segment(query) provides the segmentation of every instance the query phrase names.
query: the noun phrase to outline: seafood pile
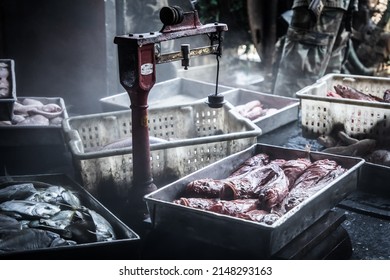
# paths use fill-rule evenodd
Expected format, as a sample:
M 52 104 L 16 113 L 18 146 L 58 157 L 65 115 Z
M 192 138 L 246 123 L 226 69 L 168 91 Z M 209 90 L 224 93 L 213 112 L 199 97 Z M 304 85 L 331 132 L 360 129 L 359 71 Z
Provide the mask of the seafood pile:
M 390 167 L 390 146 L 385 146 L 374 139 L 367 138 L 363 139 L 357 139 L 346 134 L 343 129 L 334 129 L 331 134 L 319 136 L 317 140 L 322 146 L 326 147 L 322 151 L 322 152 L 334 154 L 339 155 L 349 156 L 360 157 L 371 163 L 382 165 Z M 389 141 L 383 141 L 385 143 Z
M 64 117 L 63 112 L 63 108 L 59 105 L 54 103 L 44 104 L 40 101 L 33 98 L 25 98 L 22 100 L 18 100 L 14 103 L 13 112 L 13 116 L 11 121 L 4 121 L 0 122 L 1 125 L 40 126 L 47 126 L 51 125 L 56 126 L 60 126 Z
M 334 92 L 332 91 L 328 91 L 327 96 L 330 97 L 341 98 L 345 98 L 359 100 L 371 101 L 378 102 L 390 103 L 390 91 L 389 89 L 384 92 L 382 97 L 378 97 L 373 95 L 369 93 L 368 94 L 360 91 L 352 87 L 340 84 L 334 86 Z
M 263 104 L 258 100 L 254 100 L 244 104 L 236 106 L 234 109 L 235 110 L 241 115 L 251 120 L 254 120 L 263 116 L 270 115 L 276 112 L 278 110 L 275 108 L 264 108 Z
M 271 225 L 283 215 L 329 184 L 334 179 L 346 172 L 346 169 L 341 166 L 334 160 L 324 159 L 313 161 L 306 158 L 300 158 L 288 160 L 280 159 L 270 159 L 269 155 L 261 153 L 248 159 L 236 170 L 226 178 L 217 180 L 209 178 L 194 180 L 187 184 L 183 193 L 179 198 L 174 200 L 173 203 L 235 217 Z
M 5 98 L 9 97 L 10 91 L 10 85 L 8 79 L 9 75 L 8 64 L 3 62 L 0 62 L 0 98 Z
M 116 237 L 113 229 L 109 222 L 97 212 L 82 205 L 77 195 L 61 186 L 50 185 L 42 182 L 14 182 L 4 187 L 0 188 L 0 253 L 14 252 L 21 251 L 63 246 L 69 246 L 79 244 L 114 240 Z

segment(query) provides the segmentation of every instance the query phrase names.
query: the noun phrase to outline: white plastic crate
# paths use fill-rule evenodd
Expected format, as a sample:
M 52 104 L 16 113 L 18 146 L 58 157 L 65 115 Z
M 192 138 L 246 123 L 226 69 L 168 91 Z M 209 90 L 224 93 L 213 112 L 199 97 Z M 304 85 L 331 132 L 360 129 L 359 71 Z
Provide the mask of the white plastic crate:
M 358 138 L 367 138 L 382 139 L 390 135 L 390 103 L 375 102 L 342 98 L 326 97 L 327 91 L 334 91 L 334 86 L 338 84 L 349 86 L 368 94 L 382 98 L 385 90 L 390 89 L 390 79 L 388 78 L 351 75 L 333 74 L 329 74 L 318 80 L 315 84 L 306 87 L 296 93 L 297 97 L 301 98 L 301 120 L 304 136 L 311 137 L 330 134 L 336 125 L 343 126 L 346 133 L 351 136 Z
M 190 104 L 160 108 L 153 108 L 149 110 L 149 126 L 150 136 L 161 138 L 169 141 L 164 143 L 151 144 L 151 163 L 152 175 L 157 186 L 160 186 L 159 182 L 168 183 L 180 178 L 220 159 L 249 147 L 257 142 L 257 138 L 261 133 L 261 129 L 248 120 L 231 111 L 231 104 L 227 103 L 220 109 L 209 108 L 203 101 Z M 80 174 L 84 187 L 95 195 L 108 191 L 100 189 L 109 186 L 111 191 L 120 196 L 127 192 L 132 183 L 132 146 L 113 150 L 93 151 L 93 149 L 124 137 L 131 137 L 131 110 L 106 113 L 71 117 L 65 120 L 63 126 L 67 141 L 74 160 L 75 168 Z

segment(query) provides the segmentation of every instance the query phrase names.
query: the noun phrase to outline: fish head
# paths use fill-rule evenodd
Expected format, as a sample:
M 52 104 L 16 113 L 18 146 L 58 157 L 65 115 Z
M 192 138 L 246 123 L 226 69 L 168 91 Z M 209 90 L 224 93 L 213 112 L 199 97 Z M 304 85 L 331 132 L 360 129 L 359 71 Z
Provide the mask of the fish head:
M 343 97 L 346 97 L 347 92 L 351 89 L 350 88 L 346 86 L 341 84 L 338 84 L 334 86 L 334 88 L 337 94 L 338 94 Z

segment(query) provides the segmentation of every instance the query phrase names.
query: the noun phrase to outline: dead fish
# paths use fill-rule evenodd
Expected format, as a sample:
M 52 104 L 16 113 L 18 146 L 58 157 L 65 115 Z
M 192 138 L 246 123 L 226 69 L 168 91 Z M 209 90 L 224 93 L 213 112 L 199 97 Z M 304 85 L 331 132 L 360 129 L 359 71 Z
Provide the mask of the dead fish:
M 4 79 L 8 78 L 9 74 L 8 65 L 5 63 L 0 63 L 0 78 L 4 78 Z
M 90 214 L 87 213 L 87 208 L 84 208 L 83 211 L 80 211 L 80 219 L 77 220 L 71 223 L 70 225 L 66 226 L 64 230 L 68 232 L 69 233 L 71 237 L 70 238 L 78 243 L 90 243 L 95 242 L 97 241 L 96 226 Z
M 9 95 L 9 91 L 8 89 L 0 88 L 0 97 L 3 98 L 8 97 Z
M 70 239 L 72 236 L 71 232 L 66 228 L 71 225 L 73 221 L 78 219 L 77 211 L 71 210 L 64 210 L 59 212 L 51 217 L 46 219 L 41 219 L 37 220 L 29 221 L 28 226 L 32 228 L 36 228 L 53 231 L 59 234 L 64 238 Z
M 335 86 L 334 87 L 334 88 L 337 94 L 338 94 L 344 98 L 354 99 L 357 100 L 376 101 L 375 98 L 370 97 L 370 96 L 351 87 L 339 84 Z
M 341 141 L 348 145 L 355 144 L 358 142 L 359 142 L 359 140 L 350 136 L 345 132 L 343 131 L 339 131 L 338 134 L 337 134 Z
M 43 103 L 40 101 L 33 98 L 24 98 L 21 102 L 22 105 L 28 106 L 32 106 L 39 107 L 43 106 Z
M 17 102 L 14 103 L 13 112 L 16 115 L 28 116 L 28 111 L 34 108 L 36 108 L 36 105 L 25 105 L 17 101 Z
M 42 115 L 36 114 L 38 115 L 34 115 L 26 117 L 24 120 L 16 124 L 16 125 L 20 125 L 37 126 L 48 126 L 49 124 L 49 119 Z
M 383 97 L 383 101 L 387 103 L 390 103 L 390 90 L 386 90 Z
M 9 89 L 9 84 L 8 80 L 4 78 L 0 78 L 0 88 L 5 89 L 9 90 L 7 89 Z
M 46 230 L 26 228 L 8 235 L 0 240 L 0 252 L 3 253 L 17 251 L 21 251 L 41 249 L 51 247 L 56 247 L 60 246 L 73 245 L 74 243 L 63 239 L 57 234 Z
M 380 150 L 376 150 L 371 153 L 366 157 L 366 161 L 376 164 L 388 166 L 390 166 L 390 152 L 389 150 L 379 149 Z
M 327 148 L 333 147 L 336 146 L 338 141 L 332 136 L 330 135 L 322 135 L 318 137 L 317 140 L 321 145 Z
M 115 234 L 113 229 L 111 225 L 105 218 L 95 211 L 88 208 L 88 212 L 91 216 L 96 227 L 96 235 L 97 241 L 110 241 L 116 239 Z
M 37 192 L 37 191 L 32 183 L 23 183 L 21 184 L 16 184 L 5 187 L 0 189 L 0 202 L 2 202 L 12 200 L 18 200 L 22 199 L 22 200 Z
M 74 219 L 75 215 L 77 216 L 76 211 L 72 210 L 64 210 L 55 214 L 51 217 L 47 219 L 40 219 L 35 221 L 38 221 L 40 225 L 43 225 L 48 226 L 54 229 L 64 229 L 71 224 L 73 219 Z M 37 226 L 37 224 L 34 225 Z
M 58 126 L 63 124 L 62 123 L 64 118 L 60 116 L 56 117 L 55 117 L 51 119 L 50 120 L 50 125 Z
M 64 202 L 76 209 L 81 207 L 81 203 L 79 199 L 72 191 L 64 189 L 65 190 L 61 192 L 61 195 Z
M 346 146 L 339 146 L 327 148 L 323 150 L 322 151 L 322 152 L 340 155 L 361 157 L 374 150 L 374 149 L 376 145 L 376 140 L 370 139 L 363 139 L 353 144 Z
M 1 236 L 5 233 L 7 233 L 11 231 L 15 231 L 23 229 L 22 228 L 22 226 L 17 219 L 10 217 L 9 216 L 0 214 L 0 239 L 1 241 Z
M 12 118 L 12 124 L 16 124 L 21 122 L 25 120 L 25 116 L 21 115 L 18 115 L 14 114 Z
M 78 197 L 69 190 L 68 190 L 61 186 L 50 186 L 46 188 L 39 190 L 25 200 L 29 200 L 27 201 L 43 202 L 55 204 L 66 204 L 74 208 L 79 208 L 81 207 L 81 203 Z
M 27 112 L 30 116 L 38 114 L 39 115 L 41 115 L 49 119 L 52 119 L 58 117 L 62 115 L 62 108 L 59 106 L 55 104 L 48 104 L 41 107 L 37 107 L 29 109 Z
M 0 210 L 8 212 L 15 212 L 23 216 L 36 217 L 44 218 L 48 218 L 61 211 L 60 207 L 49 203 L 40 202 L 36 202 L 24 200 L 14 200 L 10 201 L 7 201 L 0 204 Z

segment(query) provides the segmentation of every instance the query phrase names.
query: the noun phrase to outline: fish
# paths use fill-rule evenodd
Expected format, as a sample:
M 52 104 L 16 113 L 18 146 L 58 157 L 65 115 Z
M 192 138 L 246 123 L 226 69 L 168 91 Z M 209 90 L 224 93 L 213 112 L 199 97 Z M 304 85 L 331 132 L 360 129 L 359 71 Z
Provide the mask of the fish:
M 377 101 L 376 99 L 366 94 L 351 87 L 340 84 L 336 85 L 335 84 L 334 88 L 337 94 L 338 94 L 344 98 L 346 98 L 358 100 L 373 101 Z
M 372 163 L 381 165 L 388 166 L 390 167 L 390 150 L 380 149 L 379 149 L 372 152 L 366 156 L 365 160 Z
M 97 242 L 98 238 L 98 237 L 96 233 L 96 225 L 92 217 L 88 212 L 88 208 L 83 208 L 80 212 L 80 218 L 73 222 L 69 225 L 65 227 L 65 231 L 70 234 L 70 238 L 80 244 L 87 243 Z
M 15 212 L 23 216 L 33 217 L 48 218 L 52 216 L 61 211 L 60 207 L 49 203 L 41 202 L 37 202 L 25 200 L 14 200 L 10 201 L 7 201 L 0 204 L 0 210 L 8 212 Z
M 58 116 L 56 117 L 55 117 L 51 119 L 50 120 L 50 125 L 57 126 L 63 125 L 62 124 L 62 123 L 64 119 L 62 116 Z
M 38 202 L 43 202 L 55 204 L 66 204 L 74 208 L 79 208 L 81 207 L 81 203 L 79 199 L 72 191 L 68 190 L 61 186 L 50 186 L 48 187 L 38 191 L 26 199 L 26 200 Z
M 80 208 L 82 205 L 79 198 L 75 195 L 72 191 L 64 189 L 61 193 L 61 196 L 64 202 L 72 207 L 76 209 Z
M 375 149 L 376 145 L 376 140 L 372 139 L 362 139 L 355 143 L 347 146 L 340 146 L 330 147 L 323 150 L 321 152 L 334 154 L 338 155 L 351 156 L 360 157 L 364 156 Z
M 25 98 L 22 100 L 18 102 L 25 106 L 29 106 L 42 107 L 43 105 L 44 104 L 40 101 L 32 98 Z
M 19 184 L 14 184 L 0 189 L 0 203 L 3 202 L 11 200 L 15 200 L 24 199 L 37 192 L 37 191 L 33 184 L 31 183 L 23 183 Z
M 21 230 L 17 232 L 13 232 L 8 235 L 4 237 L 0 240 L 0 253 L 5 253 L 10 252 L 32 250 L 54 247 L 72 245 L 74 244 L 74 242 L 66 240 L 60 237 L 60 235 L 49 231 L 38 229 L 27 228 Z
M 14 231 L 17 231 L 22 229 L 22 225 L 17 219 L 10 217 L 6 215 L 0 214 L 0 241 L 1 239 L 3 234 Z
M 270 115 L 275 113 L 279 110 L 275 108 L 263 108 L 263 104 L 258 100 L 253 100 L 244 104 L 235 106 L 234 110 L 240 114 L 242 116 L 247 118 L 251 120 L 255 120 L 260 117 L 267 115 Z
M 44 219 L 44 218 L 39 219 L 30 221 L 28 221 L 28 227 L 34 228 L 38 228 L 48 230 L 55 232 L 59 234 L 64 238 L 71 239 L 72 235 L 68 228 L 71 224 L 78 219 L 81 219 L 79 215 L 81 215 L 74 210 L 63 210 L 49 218 Z
M 337 136 L 338 134 L 338 136 L 342 142 L 348 145 L 355 144 L 358 142 L 359 142 L 359 140 L 350 136 L 344 131 L 338 131 Z
M 32 108 L 34 109 L 28 110 L 28 114 L 31 116 L 37 115 L 41 115 L 50 120 L 51 119 L 58 117 L 60 117 L 62 115 L 62 111 L 56 111 L 52 112 L 48 111 L 45 111 L 41 109 L 36 108 Z
M 42 218 L 38 220 L 34 220 L 29 224 L 34 227 L 38 227 L 42 226 L 49 227 L 53 229 L 59 229 L 63 230 L 72 223 L 74 217 L 78 215 L 77 214 L 75 210 L 63 210 L 48 218 L 44 219 Z
M 49 124 L 49 119 L 44 116 L 40 115 L 33 115 L 26 117 L 24 120 L 16 124 L 16 125 L 20 125 L 37 126 L 48 126 Z
M 113 229 L 110 223 L 101 215 L 95 211 L 88 208 L 88 212 L 92 218 L 93 221 L 96 227 L 96 232 L 95 230 L 97 240 L 98 242 L 103 241 L 111 241 L 116 239 L 116 237 Z
M 383 101 L 387 103 L 390 103 L 390 91 L 389 89 L 385 91 L 383 97 Z
M 44 104 L 41 101 L 30 98 L 26 98 L 17 101 L 14 103 L 12 125 L 34 125 L 45 126 L 53 124 L 58 126 L 61 121 L 62 122 L 64 109 L 59 105 L 54 103 Z M 51 119 L 57 119 L 52 122 Z

